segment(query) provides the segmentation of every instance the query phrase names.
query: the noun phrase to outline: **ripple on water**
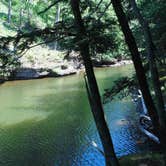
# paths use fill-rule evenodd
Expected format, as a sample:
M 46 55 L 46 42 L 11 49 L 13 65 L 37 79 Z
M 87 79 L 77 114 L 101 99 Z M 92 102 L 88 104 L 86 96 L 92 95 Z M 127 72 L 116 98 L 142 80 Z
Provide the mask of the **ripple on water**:
M 77 75 L 71 77 L 55 79 L 48 79 L 19 82 L 10 83 L 0 87 L 0 99 L 1 103 L 0 118 L 0 166 L 100 166 L 104 165 L 104 157 L 97 149 L 92 146 L 92 140 L 96 143 L 101 150 L 102 147 L 89 107 L 85 88 L 82 76 Z M 138 120 L 138 115 L 136 114 L 134 105 L 128 101 L 115 101 L 104 106 L 106 117 L 110 130 L 114 145 L 115 151 L 118 157 L 125 155 L 139 152 L 143 152 L 147 149 L 149 149 L 148 144 L 139 144 L 139 140 L 144 137 L 139 131 L 137 122 Z M 123 72 L 129 75 L 130 71 L 126 68 L 118 68 L 118 75 L 117 73 L 117 69 L 112 68 L 108 69 L 97 70 L 98 80 L 101 92 L 102 93 L 105 88 L 110 88 L 112 81 L 118 79 L 119 75 L 124 76 Z

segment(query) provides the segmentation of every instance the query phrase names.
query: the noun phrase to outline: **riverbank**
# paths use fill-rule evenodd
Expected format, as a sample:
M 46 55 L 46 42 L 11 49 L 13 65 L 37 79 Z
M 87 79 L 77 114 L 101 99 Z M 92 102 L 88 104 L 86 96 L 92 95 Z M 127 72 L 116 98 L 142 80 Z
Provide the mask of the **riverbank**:
M 75 68 L 72 66 L 70 66 L 66 67 L 62 65 L 62 66 L 56 69 L 40 68 L 39 69 L 33 68 L 29 68 L 25 67 L 21 68 L 17 68 L 17 69 L 12 71 L 12 73 L 9 78 L 5 79 L 0 79 L 0 83 L 4 83 L 5 81 L 20 80 L 38 79 L 42 78 L 53 77 L 62 77 L 77 74 L 85 70 L 83 65 L 81 68 Z M 123 60 L 111 65 L 104 65 L 106 64 L 94 66 L 94 68 L 112 67 L 116 67 L 126 65 L 132 64 L 133 63 L 129 60 Z
M 49 77 L 59 77 L 71 75 L 76 74 L 82 71 L 84 71 L 84 67 L 83 62 L 78 52 L 73 51 L 69 53 L 64 51 L 58 51 L 50 49 L 47 47 L 41 48 L 43 47 L 39 46 L 37 47 L 32 49 L 27 52 L 24 56 L 20 58 L 19 63 L 20 63 L 19 67 L 15 68 L 10 71 L 9 76 L 4 79 L 1 79 L 1 83 L 2 83 L 7 80 L 20 80 L 37 79 Z M 105 60 L 92 59 L 93 66 L 96 67 L 114 67 L 130 64 L 133 62 L 130 60 L 119 60 L 111 58 L 113 59 Z
M 157 152 L 151 152 L 144 154 L 145 153 L 141 154 L 136 154 L 123 157 L 122 156 L 119 160 L 121 166 L 165 166 L 166 164 L 164 157 L 164 154 Z

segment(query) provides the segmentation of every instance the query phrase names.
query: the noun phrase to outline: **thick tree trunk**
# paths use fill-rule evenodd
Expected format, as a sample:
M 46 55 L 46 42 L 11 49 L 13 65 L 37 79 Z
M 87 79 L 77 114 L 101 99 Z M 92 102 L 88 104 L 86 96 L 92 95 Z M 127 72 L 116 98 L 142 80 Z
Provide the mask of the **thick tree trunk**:
M 8 0 L 8 22 L 10 25 L 11 21 L 11 10 L 12 4 L 11 0 Z
M 157 105 L 157 109 L 159 118 L 160 125 L 163 131 L 166 131 L 166 126 L 165 113 L 164 102 L 161 90 L 161 84 L 160 86 L 159 76 L 155 59 L 155 55 L 154 44 L 152 38 L 152 37 L 149 26 L 147 22 L 143 17 L 140 12 L 139 8 L 138 8 L 136 3 L 135 0 L 130 0 L 130 4 L 133 9 L 133 10 L 141 25 L 142 29 L 143 30 L 146 43 L 147 50 L 148 56 L 149 64 L 152 80 L 153 87 L 155 92 L 155 97 Z
M 89 49 L 89 45 L 87 40 L 86 39 L 86 32 L 81 15 L 79 7 L 80 0 L 71 0 L 71 4 L 72 10 L 74 15 L 77 28 L 78 32 L 78 36 L 80 40 L 80 41 L 79 45 L 81 54 L 83 58 L 87 76 L 89 87 L 90 92 L 93 105 L 92 110 L 91 108 L 93 115 L 99 134 L 103 147 L 105 156 L 106 164 L 108 166 L 118 166 L 119 164 L 114 152 L 113 145 L 109 131 L 107 124 L 105 120 L 104 113 L 102 105 L 98 88 L 96 80 L 93 69 L 92 63 L 90 58 Z
M 150 117 L 151 117 L 153 125 L 157 134 L 159 135 L 158 131 L 159 127 L 159 124 L 158 117 L 154 103 L 151 96 L 147 82 L 145 73 L 140 56 L 135 40 L 128 24 L 128 22 L 124 12 L 121 4 L 121 0 L 111 0 L 116 14 L 122 30 L 125 37 L 125 40 L 131 53 L 132 58 L 136 72 L 137 78 L 139 82 L 140 88 L 142 92 L 145 103 L 146 106 Z

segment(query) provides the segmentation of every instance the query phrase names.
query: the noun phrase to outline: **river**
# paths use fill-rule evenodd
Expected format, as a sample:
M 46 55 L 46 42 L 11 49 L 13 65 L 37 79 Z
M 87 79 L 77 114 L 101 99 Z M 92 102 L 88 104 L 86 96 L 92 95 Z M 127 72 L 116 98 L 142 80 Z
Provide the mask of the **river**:
M 100 152 L 91 145 L 91 141 L 95 141 L 98 146 L 102 149 L 101 145 L 89 106 L 82 73 L 80 74 L 71 76 L 58 78 L 49 78 L 37 80 L 19 81 L 6 82 L 0 86 L 0 166 L 100 166 L 104 165 L 104 159 Z M 135 111 L 136 107 L 129 99 L 118 100 L 105 104 L 104 108 L 108 125 L 110 129 L 115 149 L 116 154 L 118 157 L 130 154 L 148 151 L 149 145 L 141 143 L 140 139 L 146 139 L 140 132 L 138 128 L 138 113 Z M 133 74 L 132 64 L 127 66 L 108 68 L 96 69 L 95 73 L 97 77 L 100 92 L 102 95 L 105 88 L 109 88 L 113 85 L 113 81 L 123 76 Z

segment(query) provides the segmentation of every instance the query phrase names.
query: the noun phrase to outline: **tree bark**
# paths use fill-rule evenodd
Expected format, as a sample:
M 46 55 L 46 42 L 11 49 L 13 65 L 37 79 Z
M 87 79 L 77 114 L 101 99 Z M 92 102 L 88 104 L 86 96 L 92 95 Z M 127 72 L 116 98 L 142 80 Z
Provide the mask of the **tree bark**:
M 136 3 L 135 0 L 130 0 L 130 4 L 133 10 L 141 25 L 144 35 L 146 43 L 146 47 L 148 55 L 149 64 L 152 81 L 154 92 L 155 90 L 155 97 L 157 105 L 157 109 L 159 118 L 160 126 L 164 132 L 165 130 L 166 132 L 166 126 L 165 111 L 164 102 L 161 90 L 161 84 L 160 86 L 159 76 L 156 63 L 155 56 L 154 44 L 152 38 L 152 37 L 148 23 L 143 17 L 140 12 L 139 8 L 138 8 Z
M 55 24 L 60 21 L 60 16 L 61 10 L 60 5 L 61 4 L 57 3 L 56 11 L 55 20 Z M 58 48 L 58 42 L 56 40 L 54 44 L 54 49 L 57 50 Z
M 153 125 L 155 129 L 156 134 L 159 136 L 158 130 L 159 128 L 159 122 L 158 117 L 154 103 L 151 95 L 149 89 L 147 82 L 145 73 L 140 56 L 137 46 L 136 42 L 131 31 L 125 14 L 120 0 L 111 0 L 120 25 L 122 30 L 125 37 L 125 40 L 128 46 L 129 50 L 131 54 L 132 60 L 133 61 L 136 72 L 137 77 L 142 93 L 149 115 L 151 118 Z
M 60 5 L 61 4 L 57 3 L 57 10 L 56 8 L 57 12 L 56 10 L 55 23 L 56 23 L 60 21 L 60 16 L 61 10 Z
M 11 0 L 8 0 L 8 22 L 10 25 L 11 21 L 11 10 L 12 4 Z
M 22 21 L 23 9 L 21 7 L 19 14 L 19 28 L 18 28 L 20 32 L 22 29 Z
M 31 0 L 27 0 L 27 18 L 28 22 L 27 20 L 28 25 L 31 25 L 31 21 L 32 13 L 31 14 L 32 10 L 31 12 L 31 6 L 33 3 L 33 1 Z
M 81 56 L 83 57 L 85 67 L 88 81 L 90 93 L 91 93 L 91 97 L 93 106 L 91 108 L 94 119 L 98 130 L 101 141 L 103 146 L 105 157 L 106 166 L 119 166 L 118 161 L 114 152 L 113 145 L 109 131 L 104 115 L 104 113 L 100 97 L 99 91 L 94 73 L 92 63 L 90 58 L 89 47 L 88 41 L 86 40 L 87 36 L 86 35 L 86 31 L 81 15 L 79 5 L 80 1 L 78 0 L 70 0 L 73 13 L 75 18 L 75 22 L 77 27 L 78 36 L 80 40 L 79 44 Z

